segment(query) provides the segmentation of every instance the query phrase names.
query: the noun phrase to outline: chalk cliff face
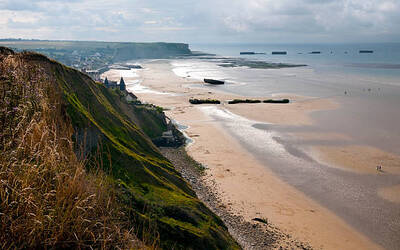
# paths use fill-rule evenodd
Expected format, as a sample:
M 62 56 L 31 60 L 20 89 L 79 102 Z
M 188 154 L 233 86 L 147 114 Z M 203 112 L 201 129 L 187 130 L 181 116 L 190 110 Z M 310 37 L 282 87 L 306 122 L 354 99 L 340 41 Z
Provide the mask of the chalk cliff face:
M 59 117 L 55 126 L 70 132 L 63 135 L 74 142 L 72 147 L 78 161 L 85 159 L 87 172 L 101 168 L 107 181 L 112 186 L 115 193 L 111 196 L 117 200 L 118 208 L 129 228 L 134 228 L 135 233 L 141 240 L 157 242 L 162 249 L 235 249 L 239 247 L 231 237 L 222 221 L 207 208 L 196 196 L 194 192 L 168 160 L 164 158 L 148 137 L 152 127 L 159 132 L 164 124 L 158 124 L 156 120 L 163 116 L 154 115 L 154 110 L 148 114 L 140 108 L 140 115 L 137 109 L 125 101 L 117 91 L 107 89 L 103 86 L 91 80 L 87 75 L 65 66 L 42 55 L 28 52 L 16 53 L 5 48 L 0 48 L 1 82 L 2 87 L 14 85 L 18 89 L 24 89 L 24 83 L 42 94 L 43 103 L 33 103 L 33 107 L 45 107 L 50 116 Z M 179 50 L 188 48 L 184 44 L 174 47 Z M 12 97 L 23 101 L 23 94 Z M 145 116 L 146 122 L 138 122 Z M 123 48 L 118 56 L 123 57 Z M 146 134 L 141 126 L 146 125 Z M 17 80 L 23 77 L 24 81 Z M 52 99 L 51 103 L 45 102 Z M 72 241 L 71 246 L 76 244 Z

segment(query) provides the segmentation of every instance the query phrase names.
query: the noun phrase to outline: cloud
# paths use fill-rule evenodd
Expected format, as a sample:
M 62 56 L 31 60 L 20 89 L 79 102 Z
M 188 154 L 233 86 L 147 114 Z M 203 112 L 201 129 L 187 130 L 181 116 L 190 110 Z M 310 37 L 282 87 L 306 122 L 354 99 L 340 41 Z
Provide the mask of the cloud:
M 172 41 L 195 42 L 293 42 L 343 42 L 366 41 L 391 41 L 400 39 L 400 14 L 400 0 L 234 0 L 169 0 L 113 0 L 0 0 L 0 9 L 1 37 L 15 37 L 50 39 L 106 40 L 121 41 Z
M 269 0 L 249 0 L 247 1 L 236 1 L 227 8 L 222 10 L 223 16 L 222 22 L 228 30 L 230 29 L 239 35 L 249 37 L 256 39 L 262 37 L 268 38 L 273 37 L 279 42 L 292 41 L 297 38 L 303 41 L 313 42 L 325 36 L 325 42 L 333 42 L 360 41 L 385 39 L 384 35 L 389 33 L 400 39 L 400 31 L 395 28 L 399 23 L 398 13 L 399 9 L 399 1 L 357 0 L 343 0 L 335 1 L 327 0 L 323 1 L 309 0 L 283 0 L 279 1 Z

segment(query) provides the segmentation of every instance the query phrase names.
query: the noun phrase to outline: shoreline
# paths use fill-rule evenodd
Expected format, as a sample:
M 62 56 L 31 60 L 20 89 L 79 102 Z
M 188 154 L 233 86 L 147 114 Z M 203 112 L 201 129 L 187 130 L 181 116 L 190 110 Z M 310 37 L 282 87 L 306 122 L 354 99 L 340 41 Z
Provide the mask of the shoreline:
M 167 108 L 166 112 L 168 116 L 191 127 L 185 131 L 195 142 L 187 150 L 194 159 L 208 166 L 207 175 L 204 181 L 210 185 L 215 182 L 215 188 L 222 198 L 222 203 L 231 208 L 234 213 L 244 217 L 246 221 L 251 221 L 252 217 L 265 217 L 284 232 L 303 242 L 307 242 L 315 248 L 338 249 L 349 249 L 354 248 L 375 249 L 379 247 L 352 228 L 340 218 L 286 183 L 266 168 L 256 159 L 222 128 L 214 121 L 202 113 L 199 108 L 191 105 L 186 101 L 191 96 L 230 99 L 238 96 L 202 88 L 188 88 L 188 84 L 196 84 L 187 79 L 183 79 L 173 74 L 168 63 L 164 61 L 158 61 L 146 66 L 150 71 L 142 71 L 143 85 L 160 92 L 171 92 L 176 94 L 175 96 L 159 95 L 144 93 L 137 94 L 141 99 Z M 305 100 L 305 104 L 300 102 L 295 102 L 292 106 L 300 105 L 291 113 L 298 114 L 296 121 L 300 124 L 310 124 L 308 113 L 316 110 L 306 110 L 319 105 L 320 109 L 337 107 L 334 103 L 325 99 L 315 100 Z M 263 106 L 273 108 L 275 114 L 269 117 L 269 122 L 292 124 L 295 120 L 278 116 L 288 106 Z M 244 105 L 230 105 L 227 109 L 239 114 L 246 114 L 250 118 L 252 113 L 247 111 L 252 109 L 251 103 Z M 260 188 L 254 188 L 254 180 Z M 263 110 L 269 115 L 271 110 Z M 227 156 L 232 159 L 220 159 Z M 247 166 L 245 171 L 241 166 Z M 220 149 L 215 145 L 221 145 Z M 329 228 L 325 227 L 328 222 Z
M 268 220 L 262 221 L 255 221 L 254 218 L 250 221 L 245 220 L 243 216 L 236 214 L 225 205 L 222 201 L 220 195 L 216 190 L 217 188 L 215 183 L 206 183 L 202 180 L 205 176 L 206 169 L 201 168 L 199 163 L 195 161 L 188 155 L 186 146 L 178 148 L 160 148 L 160 150 L 165 157 L 170 160 L 185 179 L 192 187 L 196 194 L 206 205 L 210 209 L 223 220 L 229 231 L 232 235 L 244 249 L 273 249 L 281 247 L 285 249 L 296 247 L 302 249 L 312 249 L 312 247 L 306 243 L 298 241 L 268 222 Z
M 188 149 L 189 154 L 196 160 L 208 166 L 207 174 L 204 180 L 210 186 L 216 183 L 215 188 L 220 195 L 222 203 L 228 206 L 234 214 L 243 216 L 246 221 L 250 221 L 255 217 L 265 217 L 274 225 L 287 234 L 318 249 L 354 249 L 358 248 L 369 249 L 375 249 L 374 244 L 349 226 L 341 219 L 280 179 L 253 156 L 234 138 L 229 135 L 223 128 L 216 124 L 211 126 L 210 121 L 206 119 L 201 119 L 192 124 L 191 135 L 200 135 Z M 195 116 L 203 118 L 201 113 L 196 113 Z

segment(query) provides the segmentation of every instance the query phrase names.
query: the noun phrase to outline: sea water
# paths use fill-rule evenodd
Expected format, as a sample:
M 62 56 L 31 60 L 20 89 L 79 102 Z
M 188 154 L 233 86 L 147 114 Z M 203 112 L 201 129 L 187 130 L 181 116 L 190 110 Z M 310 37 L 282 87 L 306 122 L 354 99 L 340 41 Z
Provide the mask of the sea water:
M 357 74 L 365 74 L 373 76 L 396 77 L 400 77 L 400 43 L 371 43 L 369 44 L 195 44 L 191 45 L 191 49 L 213 53 L 220 55 L 260 60 L 271 62 L 302 64 L 307 64 L 317 71 L 329 71 L 342 72 Z M 243 51 L 252 51 L 258 53 L 264 53 L 266 54 L 246 55 L 239 55 Z M 272 51 L 286 51 L 288 55 L 272 55 Z M 360 50 L 370 50 L 374 53 L 360 53 Z M 321 54 L 309 54 L 313 51 L 317 51 Z
M 204 78 L 214 78 L 226 81 L 226 85 L 216 87 L 222 90 L 238 94 L 250 96 L 270 95 L 284 93 L 323 97 L 335 96 L 350 92 L 357 92 L 370 89 L 384 89 L 385 85 L 400 86 L 400 44 L 385 44 L 311 45 L 257 45 L 246 44 L 224 45 L 191 45 L 191 50 L 198 50 L 209 53 L 216 53 L 215 57 L 209 57 L 205 60 L 193 59 L 174 61 L 175 73 L 183 77 L 189 77 L 200 80 Z M 218 66 L 226 60 L 220 57 L 236 58 L 277 63 L 300 64 L 306 64 L 306 67 L 278 69 L 254 69 L 246 67 L 239 67 L 231 68 Z M 252 51 L 266 54 L 246 55 L 240 55 L 240 51 Z M 271 51 L 286 51 L 288 55 L 272 55 Z M 372 50 L 373 53 L 364 54 L 358 52 L 362 50 Z M 319 51 L 321 54 L 308 54 L 313 51 Z M 391 87 L 389 93 L 393 93 Z
M 225 80 L 227 84 L 216 86 L 205 84 L 204 88 L 214 89 L 250 97 L 272 97 L 284 94 L 305 96 L 311 98 L 329 98 L 339 103 L 341 108 L 334 110 L 313 113 L 314 127 L 305 129 L 338 133 L 343 133 L 354 138 L 355 143 L 364 144 L 380 148 L 400 155 L 400 44 L 388 43 L 389 44 L 293 45 L 255 45 L 247 44 L 225 45 L 191 45 L 191 49 L 217 54 L 213 57 L 172 60 L 173 70 L 177 75 L 194 79 L 201 81 L 205 78 Z M 220 67 L 227 58 L 239 58 L 247 60 L 258 60 L 267 62 L 297 64 L 307 64 L 303 67 L 272 69 L 257 69 L 246 67 Z M 252 51 L 266 54 L 246 55 L 240 55 L 240 51 Z M 271 51 L 287 51 L 287 55 L 271 55 Z M 359 50 L 372 50 L 374 53 L 362 54 Z M 318 51 L 322 54 L 308 54 L 313 51 Z
M 379 188 L 400 184 L 400 176 L 389 174 L 360 174 L 331 167 L 317 161 L 305 150 L 310 146 L 317 146 L 327 142 L 316 140 L 308 140 L 293 137 L 292 132 L 341 133 L 353 139 L 349 142 L 339 138 L 328 142 L 334 146 L 357 145 L 367 145 L 400 155 L 400 44 L 388 44 L 306 45 L 255 45 L 247 44 L 225 45 L 191 45 L 191 49 L 216 54 L 202 59 L 195 58 L 172 60 L 173 71 L 179 76 L 201 81 L 205 78 L 225 80 L 226 84 L 217 86 L 205 84 L 200 86 L 213 90 L 220 90 L 251 97 L 268 97 L 283 94 L 301 95 L 310 98 L 328 98 L 340 104 L 340 109 L 312 112 L 313 123 L 309 125 L 285 125 L 258 123 L 229 112 L 218 106 L 200 107 L 201 110 L 220 123 L 225 130 L 232 135 L 261 162 L 267 162 L 269 168 L 283 180 L 334 212 L 355 228 L 386 248 L 395 250 L 400 244 L 398 233 L 400 229 L 399 205 L 381 198 L 376 194 Z M 308 64 L 304 67 L 273 69 L 254 69 L 246 67 L 221 67 L 226 57 L 278 63 Z M 266 54 L 239 56 L 240 51 L 252 51 Z M 287 55 L 271 55 L 271 51 L 287 51 Z M 372 54 L 360 54 L 358 50 L 373 50 Z M 312 51 L 320 51 L 320 54 L 308 54 Z

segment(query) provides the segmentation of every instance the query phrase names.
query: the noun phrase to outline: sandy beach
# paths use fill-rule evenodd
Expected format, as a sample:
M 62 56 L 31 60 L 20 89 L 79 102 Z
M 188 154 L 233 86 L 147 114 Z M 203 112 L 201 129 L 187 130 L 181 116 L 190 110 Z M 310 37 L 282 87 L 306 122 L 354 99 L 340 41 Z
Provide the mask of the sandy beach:
M 251 149 L 238 136 L 234 136 L 219 118 L 211 112 L 224 112 L 242 117 L 255 124 L 259 123 L 265 126 L 306 126 L 314 124 L 310 113 L 317 111 L 338 109 L 340 105 L 330 98 L 314 98 L 298 96 L 277 96 L 291 99 L 292 103 L 283 105 L 259 104 L 227 105 L 224 101 L 241 97 L 236 95 L 225 93 L 213 89 L 195 88 L 203 83 L 187 78 L 178 77 L 172 72 L 170 63 L 166 59 L 143 64 L 144 68 L 138 74 L 142 80 L 140 89 L 146 88 L 151 91 L 134 92 L 138 85 L 127 87 L 142 100 L 163 107 L 169 117 L 189 127 L 185 132 L 194 142 L 187 147 L 188 152 L 195 160 L 208 167 L 203 181 L 215 186 L 222 201 L 232 212 L 243 217 L 248 221 L 255 217 L 264 218 L 284 232 L 301 241 L 306 242 L 316 249 L 378 249 L 382 247 L 350 223 L 335 209 L 312 193 L 308 193 L 306 188 L 299 188 L 288 179 L 283 178 L 280 170 L 276 170 L 277 163 L 266 157 L 257 157 Z M 352 138 L 345 134 L 302 131 L 288 131 L 285 135 L 304 141 L 324 141 L 328 145 L 313 145 L 305 149 L 315 160 L 330 167 L 359 174 L 376 174 L 375 165 L 381 164 L 389 166 L 383 174 L 400 174 L 399 156 L 369 146 L 352 144 Z M 400 191 L 398 184 L 383 188 L 378 188 L 374 191 L 376 195 L 391 203 L 399 203 L 398 192 Z M 217 106 L 203 105 L 199 106 L 191 105 L 188 101 L 191 97 L 218 99 L 224 102 Z M 105 72 L 109 80 L 119 79 L 121 72 Z M 138 76 L 124 77 L 126 82 L 138 80 Z M 346 145 L 345 147 L 335 145 L 337 140 Z M 331 146 L 329 141 L 335 141 Z M 280 146 L 285 145 L 284 141 Z

